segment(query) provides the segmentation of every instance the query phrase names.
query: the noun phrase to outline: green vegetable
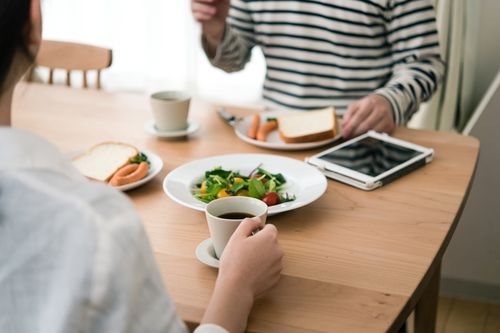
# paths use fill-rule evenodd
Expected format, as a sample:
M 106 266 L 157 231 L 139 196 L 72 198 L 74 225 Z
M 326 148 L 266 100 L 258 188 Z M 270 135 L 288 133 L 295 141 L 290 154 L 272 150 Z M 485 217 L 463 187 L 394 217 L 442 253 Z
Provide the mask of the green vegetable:
M 129 159 L 131 163 L 135 163 L 148 162 L 146 163 L 150 164 L 150 162 L 145 154 L 141 152 L 137 155 Z
M 266 192 L 276 192 L 277 185 L 274 179 L 270 179 L 270 180 L 266 182 L 265 186 L 266 190 Z
M 255 198 L 260 199 L 263 197 L 266 192 L 265 188 L 263 184 L 260 180 L 254 178 L 249 180 L 248 190 L 250 195 L 250 196 Z
M 237 182 L 232 185 L 228 192 L 231 194 L 236 195 L 239 191 L 244 189 L 248 187 L 250 185 L 246 182 Z
M 287 193 L 281 193 L 286 183 L 286 178 L 281 174 L 272 174 L 259 166 L 248 176 L 242 175 L 238 171 L 224 170 L 220 166 L 206 172 L 200 182 L 194 185 L 192 190 L 195 197 L 203 202 L 207 203 L 218 198 L 218 193 L 223 190 L 232 196 L 239 195 L 247 195 L 261 200 L 269 193 L 276 192 L 280 198 L 280 202 L 285 202 L 295 200 L 295 196 L 292 196 Z M 204 185 L 202 188 L 202 182 Z

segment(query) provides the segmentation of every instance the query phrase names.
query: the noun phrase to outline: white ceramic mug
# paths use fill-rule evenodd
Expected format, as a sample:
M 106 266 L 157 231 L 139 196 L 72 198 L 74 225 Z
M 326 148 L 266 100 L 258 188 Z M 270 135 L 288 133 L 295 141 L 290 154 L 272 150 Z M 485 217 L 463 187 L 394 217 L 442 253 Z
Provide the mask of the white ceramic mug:
M 188 115 L 190 103 L 190 97 L 187 93 L 179 91 L 162 91 L 154 93 L 150 96 L 150 101 L 156 128 L 159 131 L 170 132 L 184 130 L 188 127 Z
M 244 218 L 232 219 L 221 217 L 223 215 L 230 213 L 242 213 L 257 217 L 261 220 L 262 227 L 266 223 L 268 207 L 263 201 L 254 198 L 241 196 L 235 196 L 233 197 L 227 197 L 218 199 L 211 202 L 206 206 L 205 212 L 211 238 L 217 258 L 220 258 L 227 243 L 236 229 Z

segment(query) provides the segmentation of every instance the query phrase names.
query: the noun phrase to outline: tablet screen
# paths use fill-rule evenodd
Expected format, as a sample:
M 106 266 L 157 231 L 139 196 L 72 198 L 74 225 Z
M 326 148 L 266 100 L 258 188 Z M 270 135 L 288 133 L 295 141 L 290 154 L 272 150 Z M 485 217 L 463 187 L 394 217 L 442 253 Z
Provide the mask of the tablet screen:
M 339 165 L 344 167 L 364 174 L 370 176 L 375 177 L 407 161 L 420 154 L 421 152 L 371 137 L 367 137 L 339 149 L 330 152 L 320 156 L 318 158 L 325 161 Z

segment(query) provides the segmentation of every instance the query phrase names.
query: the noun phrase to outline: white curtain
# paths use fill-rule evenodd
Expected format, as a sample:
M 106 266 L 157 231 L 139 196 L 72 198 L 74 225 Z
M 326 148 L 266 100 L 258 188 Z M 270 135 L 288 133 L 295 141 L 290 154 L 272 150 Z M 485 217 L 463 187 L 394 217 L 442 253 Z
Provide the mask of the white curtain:
M 167 89 L 182 89 L 202 98 L 223 103 L 253 105 L 259 104 L 265 71 L 265 61 L 259 49 L 254 50 L 252 60 L 242 72 L 227 74 L 211 66 L 200 48 L 199 27 L 192 19 L 189 0 L 42 0 L 44 19 L 44 38 L 87 43 L 112 48 L 114 59 L 112 67 L 103 74 L 104 87 L 108 90 L 119 90 L 145 92 Z M 478 61 L 478 35 L 496 33 L 498 31 L 479 31 L 480 11 L 487 12 L 489 7 L 498 7 L 497 0 L 435 0 L 443 56 L 449 65 L 446 80 L 433 98 L 411 121 L 410 127 L 450 130 L 464 125 L 480 97 L 475 96 L 471 101 L 471 89 L 477 91 L 478 78 L 475 73 Z M 482 44 L 492 44 L 490 40 Z
M 482 49 L 479 39 L 480 34 L 494 34 L 498 32 L 491 30 L 485 24 L 481 25 L 481 20 L 486 18 L 484 14 L 488 9 L 499 5 L 492 2 L 497 1 L 441 0 L 435 0 L 435 6 L 437 14 L 437 21 L 443 58 L 447 64 L 447 74 L 443 83 L 429 103 L 423 106 L 410 124 L 413 127 L 441 130 L 461 130 L 469 119 L 487 86 L 480 91 L 476 88 L 479 81 L 487 79 L 478 75 L 479 60 Z M 496 73 L 499 64 L 492 63 L 492 73 Z
M 166 89 L 177 89 L 186 90 L 205 99 L 234 104 L 253 104 L 259 102 L 265 67 L 263 57 L 258 50 L 254 54 L 252 61 L 244 71 L 229 75 L 211 66 L 206 59 L 200 47 L 199 36 L 199 26 L 192 19 L 189 0 L 46 0 L 42 2 L 44 23 L 43 38 L 86 43 L 111 48 L 113 52 L 113 66 L 103 74 L 104 89 L 113 90 L 147 92 Z

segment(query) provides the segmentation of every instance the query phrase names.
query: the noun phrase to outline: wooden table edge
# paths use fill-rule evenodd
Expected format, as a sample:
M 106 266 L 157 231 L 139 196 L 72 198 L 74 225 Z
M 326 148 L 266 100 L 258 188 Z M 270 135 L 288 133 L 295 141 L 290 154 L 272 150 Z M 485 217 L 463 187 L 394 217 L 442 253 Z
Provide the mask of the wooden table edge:
M 468 136 L 476 141 L 477 147 L 477 152 L 475 158 L 473 170 L 459 208 L 452 224 L 447 234 L 431 264 L 417 287 L 414 295 L 409 298 L 399 315 L 387 331 L 390 332 L 398 332 L 414 309 L 415 311 L 414 333 L 425 333 L 434 332 L 437 312 L 437 304 L 439 293 L 439 285 L 441 274 L 441 264 L 443 256 L 449 244 L 458 224 L 469 196 L 473 181 L 476 175 L 480 152 L 480 143 L 478 139 L 472 136 Z

